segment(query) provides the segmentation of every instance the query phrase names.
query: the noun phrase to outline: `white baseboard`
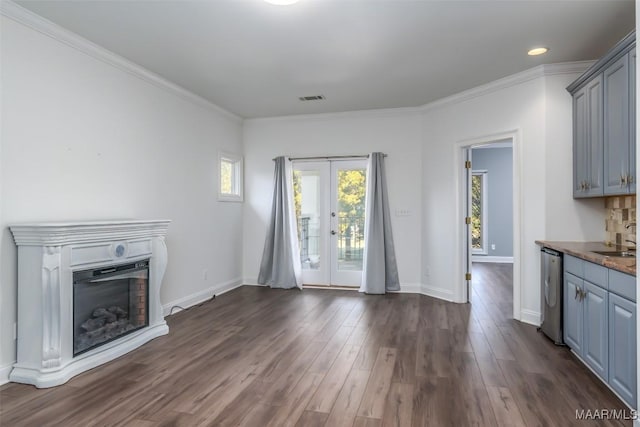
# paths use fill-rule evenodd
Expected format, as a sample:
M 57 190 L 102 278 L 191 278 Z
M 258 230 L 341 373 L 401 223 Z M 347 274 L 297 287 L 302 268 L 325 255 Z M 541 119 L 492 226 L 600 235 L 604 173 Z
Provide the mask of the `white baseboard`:
M 218 296 L 241 286 L 243 282 L 241 278 L 237 278 L 213 286 L 207 289 L 183 297 L 163 305 L 163 312 L 165 317 L 169 315 L 172 307 L 178 306 L 185 309 L 203 302 L 209 299 L 214 295 Z M 172 314 L 182 311 L 180 308 L 176 308 Z
M 441 288 L 423 284 L 419 293 L 423 295 L 443 300 L 451 302 L 456 302 L 453 293 L 451 289 Z
M 15 362 L 12 363 L 4 366 L 0 366 L 0 386 L 9 382 L 9 376 Z
M 536 326 L 540 326 L 541 322 L 541 313 L 536 311 L 525 309 L 521 309 L 520 321 L 529 324 Z
M 513 257 L 497 256 L 489 256 L 473 255 L 472 258 L 472 262 L 487 263 L 513 263 Z
M 419 283 L 408 283 L 404 284 L 401 284 L 399 293 L 403 293 L 420 294 L 422 290 L 422 285 Z
M 264 286 L 266 285 L 258 284 L 258 279 L 256 278 L 243 278 L 242 284 L 243 283 L 244 285 L 253 286 Z

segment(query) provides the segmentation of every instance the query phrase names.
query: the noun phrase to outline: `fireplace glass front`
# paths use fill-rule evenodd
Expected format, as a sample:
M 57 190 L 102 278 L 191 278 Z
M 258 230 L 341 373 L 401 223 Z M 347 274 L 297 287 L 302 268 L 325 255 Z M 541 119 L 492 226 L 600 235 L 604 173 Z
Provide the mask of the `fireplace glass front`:
M 74 330 L 73 336 L 74 356 L 78 355 L 89 350 L 142 328 L 148 325 L 149 259 L 135 263 L 74 272 L 73 277 L 73 318 Z

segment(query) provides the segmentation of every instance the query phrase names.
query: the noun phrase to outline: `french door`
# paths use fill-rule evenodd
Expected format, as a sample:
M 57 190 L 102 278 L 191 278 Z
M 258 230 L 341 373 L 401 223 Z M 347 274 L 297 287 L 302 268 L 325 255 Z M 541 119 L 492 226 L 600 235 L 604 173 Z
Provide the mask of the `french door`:
M 303 284 L 359 287 L 361 283 L 364 247 L 364 226 L 366 183 L 366 160 L 336 160 L 316 162 L 294 162 L 294 204 L 296 212 L 302 267 Z

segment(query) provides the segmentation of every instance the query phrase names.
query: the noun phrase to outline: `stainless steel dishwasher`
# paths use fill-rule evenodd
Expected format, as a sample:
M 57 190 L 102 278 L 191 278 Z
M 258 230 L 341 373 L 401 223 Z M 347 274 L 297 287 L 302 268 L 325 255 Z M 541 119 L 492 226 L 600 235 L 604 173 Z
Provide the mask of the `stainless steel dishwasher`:
M 546 335 L 557 345 L 563 345 L 563 309 L 563 279 L 562 254 L 549 248 L 543 247 L 541 251 L 541 293 L 542 321 L 540 329 Z

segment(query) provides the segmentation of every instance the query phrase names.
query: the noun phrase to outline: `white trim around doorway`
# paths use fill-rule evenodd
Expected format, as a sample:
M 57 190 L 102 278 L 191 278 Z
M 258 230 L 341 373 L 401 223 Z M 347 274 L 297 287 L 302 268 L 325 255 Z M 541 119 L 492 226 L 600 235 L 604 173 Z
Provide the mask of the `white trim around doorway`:
M 454 262 L 455 268 L 454 279 L 456 284 L 455 291 L 456 302 L 468 302 L 467 287 L 465 277 L 468 253 L 465 243 L 465 239 L 466 175 L 464 166 L 465 150 L 501 141 L 510 141 L 512 145 L 513 181 L 513 319 L 522 320 L 522 302 L 521 298 L 522 274 L 521 265 L 522 241 L 521 237 L 524 233 L 522 226 L 522 214 L 523 196 L 521 175 L 523 170 L 522 166 L 521 132 L 518 128 L 514 130 L 458 141 L 454 145 L 454 168 L 457 172 L 455 176 L 456 181 L 456 208 L 458 223 L 455 233 L 456 256 Z

